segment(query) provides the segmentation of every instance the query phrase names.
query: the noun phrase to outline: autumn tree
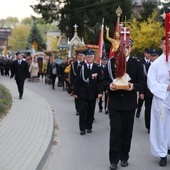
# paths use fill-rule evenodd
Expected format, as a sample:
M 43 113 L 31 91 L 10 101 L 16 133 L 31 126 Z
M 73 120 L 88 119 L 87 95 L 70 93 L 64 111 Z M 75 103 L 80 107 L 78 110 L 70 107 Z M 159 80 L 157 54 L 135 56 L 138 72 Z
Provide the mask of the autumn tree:
M 164 34 L 164 27 L 163 27 L 161 22 L 157 21 L 156 22 L 157 13 L 155 12 L 154 11 L 146 21 L 138 22 L 137 19 L 133 19 L 131 23 L 131 36 L 134 41 L 133 49 L 133 53 L 139 55 L 143 53 L 145 48 L 149 48 L 149 47 L 157 49 L 159 48 L 160 42 L 161 39 Z
M 27 41 L 30 30 L 30 26 L 26 25 L 19 25 L 15 26 L 12 30 L 12 35 L 9 37 L 8 44 L 10 48 L 10 49 L 18 51 L 16 50 L 26 50 L 28 46 L 28 41 Z
M 5 19 L 1 19 L 0 22 L 0 27 L 4 27 L 11 28 L 15 27 L 18 23 L 19 25 L 19 21 L 17 17 L 8 17 Z

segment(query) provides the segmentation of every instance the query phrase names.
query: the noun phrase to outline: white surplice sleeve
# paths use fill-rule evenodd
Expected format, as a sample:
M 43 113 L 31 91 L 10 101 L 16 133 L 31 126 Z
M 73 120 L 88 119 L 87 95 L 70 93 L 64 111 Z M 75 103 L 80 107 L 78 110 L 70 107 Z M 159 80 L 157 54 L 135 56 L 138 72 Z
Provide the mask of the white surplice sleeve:
M 154 61 L 151 65 L 148 71 L 147 82 L 148 87 L 155 97 L 159 98 L 163 100 L 165 100 L 166 99 L 168 94 L 167 90 L 168 84 L 167 79 L 168 79 L 167 75 L 168 77 L 168 71 L 166 67 L 166 62 L 165 64 L 164 59 L 162 62 L 161 58 L 156 59 L 159 61 Z

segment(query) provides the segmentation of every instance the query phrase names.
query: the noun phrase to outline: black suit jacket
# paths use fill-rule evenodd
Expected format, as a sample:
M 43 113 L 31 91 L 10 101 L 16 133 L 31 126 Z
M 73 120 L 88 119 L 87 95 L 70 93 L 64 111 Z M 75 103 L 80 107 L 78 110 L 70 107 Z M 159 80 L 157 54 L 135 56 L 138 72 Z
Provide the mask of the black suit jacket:
M 77 60 L 75 61 L 71 64 L 70 75 L 70 80 L 71 86 L 73 86 L 75 81 L 78 69 L 80 67 L 84 64 L 86 63 L 83 61 L 82 60 L 79 64 Z
M 98 65 L 100 69 L 102 77 L 103 78 L 105 70 L 106 70 L 106 67 L 101 66 L 103 65 Z M 106 91 L 106 87 L 104 85 L 103 87 L 103 83 L 102 85 L 103 91 Z
M 88 100 L 95 100 L 97 98 L 98 94 L 102 94 L 102 86 L 101 77 L 101 73 L 100 69 L 97 64 L 93 63 L 93 66 L 89 73 L 89 71 L 86 64 L 82 64 L 84 65 L 78 67 L 77 75 L 74 84 L 73 93 L 74 95 L 78 95 L 78 98 Z M 89 77 L 89 81 L 88 83 L 83 80 L 83 71 L 82 67 L 84 67 L 84 77 L 85 79 Z M 96 73 L 96 77 L 93 78 L 93 77 Z
M 50 63 L 49 65 L 49 69 L 50 77 L 52 74 L 52 68 L 53 70 L 52 64 L 54 63 Z M 59 64 L 55 63 L 56 71 L 56 76 L 58 76 L 58 65 Z
M 149 89 L 147 85 L 147 75 L 149 68 L 151 64 L 152 63 L 146 63 L 145 59 L 144 58 L 140 60 L 141 63 L 143 67 L 145 80 L 144 88 L 142 92 L 140 93 L 144 94 L 144 97 L 147 98 L 147 97 L 152 98 L 153 96 L 153 95 Z
M 78 66 L 78 61 L 77 60 L 75 61 L 71 64 L 70 75 L 70 81 L 72 87 L 74 84 L 77 73 L 78 68 L 79 64 Z
M 129 82 L 133 83 L 134 85 L 134 89 L 131 91 L 121 90 L 111 91 L 110 88 L 110 84 L 112 81 L 111 77 L 110 77 L 108 69 L 108 65 L 107 63 L 107 67 L 104 73 L 103 81 L 103 85 L 109 90 L 109 108 L 111 108 L 119 110 L 135 110 L 137 107 L 137 91 L 142 91 L 144 87 L 144 75 L 143 71 L 142 66 L 139 61 L 130 57 L 127 63 L 126 69 L 126 73 L 130 76 L 131 80 Z M 115 78 L 115 69 L 116 71 L 115 64 L 115 58 L 111 58 L 113 59 L 110 59 L 112 72 L 113 78 Z
M 26 61 L 22 60 L 21 64 L 18 64 L 18 60 L 15 60 L 12 65 L 11 73 L 11 77 L 13 77 L 15 74 L 15 80 L 26 80 L 24 79 L 29 78 L 29 72 L 28 63 Z

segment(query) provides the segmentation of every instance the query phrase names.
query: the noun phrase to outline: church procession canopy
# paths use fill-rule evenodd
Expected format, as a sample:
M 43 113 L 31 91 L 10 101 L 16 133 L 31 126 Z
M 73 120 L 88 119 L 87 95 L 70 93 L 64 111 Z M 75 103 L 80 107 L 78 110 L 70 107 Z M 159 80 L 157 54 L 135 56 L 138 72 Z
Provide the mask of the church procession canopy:
M 75 55 L 75 51 L 78 46 L 85 46 L 83 38 L 81 41 L 79 37 L 78 38 L 77 29 L 78 25 L 76 24 L 72 27 L 76 28 L 74 30 L 74 35 L 72 39 L 70 41 L 69 38 L 68 39 L 64 33 L 63 33 L 59 39 L 57 46 L 57 54 L 59 55 L 57 55 L 59 58 L 64 57 L 69 57 L 67 58 L 74 57 Z
M 77 47 L 79 47 L 83 46 L 81 47 L 85 46 L 84 40 L 83 37 L 81 41 L 80 38 L 78 36 L 77 31 L 78 25 L 76 24 L 72 27 L 76 28 L 74 30 L 74 35 L 72 39 L 69 41 L 68 39 L 69 51 L 69 57 L 74 57 L 75 55 L 75 51 Z
M 66 57 L 70 57 L 68 56 L 69 54 L 69 47 L 67 38 L 65 34 L 63 33 L 62 33 L 59 39 L 57 46 L 57 57 L 59 58 Z

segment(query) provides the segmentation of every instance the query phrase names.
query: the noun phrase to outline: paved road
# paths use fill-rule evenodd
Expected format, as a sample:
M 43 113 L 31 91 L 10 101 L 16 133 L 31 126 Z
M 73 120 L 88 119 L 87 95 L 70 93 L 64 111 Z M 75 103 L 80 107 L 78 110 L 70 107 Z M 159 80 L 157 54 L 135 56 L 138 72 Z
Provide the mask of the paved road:
M 60 88 L 56 88 L 56 90 L 52 90 L 49 86 L 42 83 L 33 84 L 27 83 L 27 87 L 30 88 L 45 97 L 50 104 L 53 108 L 55 112 L 55 119 L 58 124 L 59 128 L 57 131 L 57 136 L 55 136 L 55 140 L 57 140 L 58 145 L 53 145 L 49 158 L 43 170 L 91 170 L 108 170 L 109 168 L 108 145 L 109 147 L 109 120 L 108 116 L 103 113 L 98 113 L 98 107 L 96 107 L 95 118 L 93 129 L 93 133 L 82 136 L 79 134 L 78 121 L 78 116 L 75 115 L 75 110 L 73 101 L 72 97 Z M 154 157 L 150 154 L 149 137 L 147 131 L 144 126 L 144 120 L 143 115 L 139 119 L 135 118 L 134 131 L 133 135 L 132 146 L 130 154 L 129 165 L 127 168 L 122 168 L 119 164 L 118 169 L 135 170 L 162 170 L 160 169 L 169 170 L 170 168 L 170 156 L 168 159 L 168 165 L 162 168 L 158 165 L 159 159 Z
M 50 86 L 46 85 L 42 82 L 36 83 L 26 82 L 26 88 L 30 89 L 34 91 L 46 99 L 54 111 L 56 127 L 54 140 L 58 144 L 52 146 L 51 152 L 43 169 L 44 170 L 104 170 L 109 170 L 109 159 L 108 155 L 109 137 L 109 120 L 108 116 L 103 113 L 99 113 L 96 107 L 95 120 L 93 127 L 93 133 L 82 136 L 79 134 L 78 121 L 78 116 L 75 115 L 75 110 L 74 106 L 73 99 L 67 92 L 63 91 L 61 87 L 56 87 L 56 90 L 52 90 Z M 146 130 L 144 126 L 144 120 L 143 115 L 139 119 L 135 118 L 134 130 L 129 162 L 129 167 L 124 168 L 118 165 L 118 169 L 121 170 L 125 169 L 128 170 L 170 170 L 170 157 L 168 157 L 168 165 L 162 168 L 158 165 L 159 159 L 154 157 L 150 154 L 149 139 L 149 135 Z

